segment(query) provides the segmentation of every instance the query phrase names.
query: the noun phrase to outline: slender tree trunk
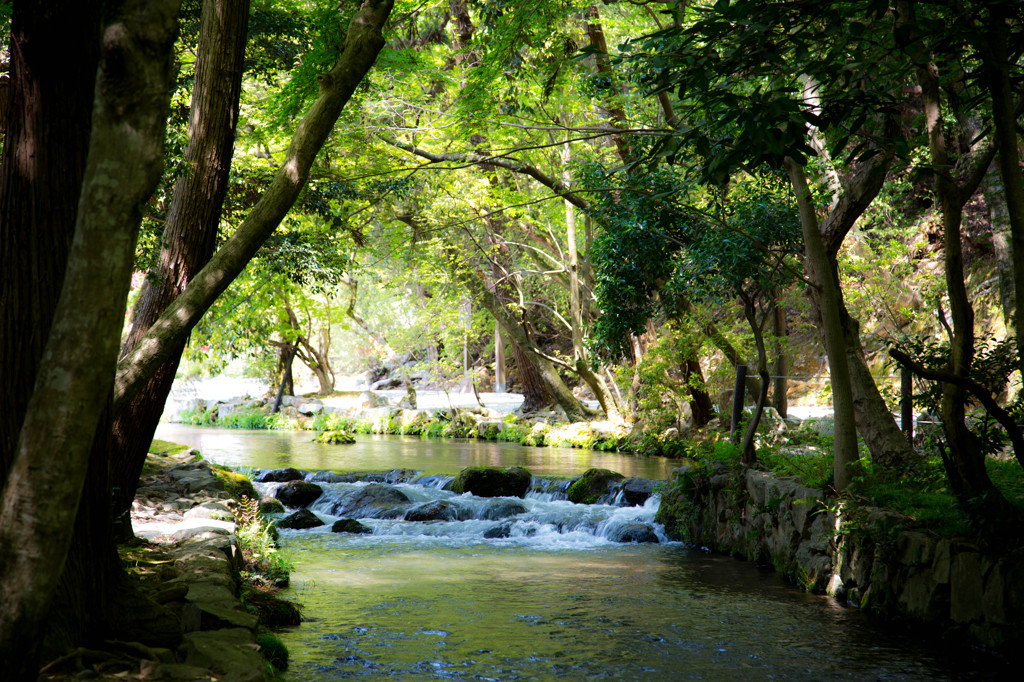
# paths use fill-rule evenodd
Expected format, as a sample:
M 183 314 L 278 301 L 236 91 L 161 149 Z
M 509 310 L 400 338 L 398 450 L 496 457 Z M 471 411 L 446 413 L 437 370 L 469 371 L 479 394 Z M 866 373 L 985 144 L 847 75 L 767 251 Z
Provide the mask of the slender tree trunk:
M 840 312 L 842 300 L 836 265 L 831 262 L 820 233 L 811 194 L 801 165 L 787 156 L 785 165 L 798 205 L 805 249 L 805 269 L 813 288 L 813 295 L 819 298 L 818 307 L 822 315 L 826 350 L 829 360 L 834 409 L 835 436 L 834 445 L 834 486 L 841 492 L 849 485 L 857 470 L 857 439 L 852 390 L 844 333 Z
M 295 355 L 295 346 L 292 344 L 282 344 L 280 348 L 279 359 L 279 386 L 271 412 L 275 414 L 279 412 L 282 401 L 285 394 L 294 395 L 294 389 L 292 377 L 292 365 Z
M 788 410 L 788 384 L 789 364 L 785 339 L 788 335 L 788 327 L 785 307 L 777 301 L 773 305 L 773 330 L 774 338 L 773 342 L 775 357 L 773 368 L 775 376 L 773 387 L 772 405 L 781 417 L 786 418 Z
M 743 294 L 744 308 L 744 314 L 754 338 L 758 361 L 757 370 L 760 377 L 761 389 L 756 403 L 754 412 L 747 425 L 741 448 L 741 464 L 746 467 L 752 467 L 756 462 L 756 453 L 754 441 L 767 400 L 769 382 L 767 354 L 763 331 L 757 319 L 755 306 L 753 300 L 747 296 Z
M 45 347 L 43 363 L 29 401 L 0 504 L 0 654 L 6 680 L 35 680 L 40 629 L 67 557 L 93 438 L 104 402 L 94 396 L 108 394 L 116 361 L 121 314 L 127 296 L 141 207 L 156 187 L 163 165 L 163 141 L 172 83 L 172 49 L 177 30 L 178 0 L 128 0 L 104 28 L 96 86 L 89 149 L 71 247 L 62 286 Z
M 191 140 L 183 158 L 187 172 L 175 183 L 162 240 L 159 264 L 147 277 L 133 310 L 131 326 L 122 353 L 130 351 L 176 296 L 180 294 L 214 252 L 223 201 L 226 194 L 236 129 L 249 11 L 249 0 L 206 0 L 203 4 L 189 131 Z M 118 518 L 130 510 L 141 471 L 185 347 L 184 339 L 171 351 L 169 359 L 158 368 L 143 390 L 115 414 L 109 433 L 99 433 L 97 447 L 109 451 L 114 514 Z

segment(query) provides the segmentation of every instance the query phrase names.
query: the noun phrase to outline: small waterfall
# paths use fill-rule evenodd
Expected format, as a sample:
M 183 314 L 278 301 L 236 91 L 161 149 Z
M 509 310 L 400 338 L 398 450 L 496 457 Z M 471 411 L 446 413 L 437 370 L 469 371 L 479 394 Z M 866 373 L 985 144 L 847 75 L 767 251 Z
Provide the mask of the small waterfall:
M 372 530 L 372 534 L 355 536 L 340 534 L 339 540 L 362 543 L 385 541 L 400 541 L 404 538 L 433 539 L 459 544 L 486 543 L 577 548 L 612 543 L 668 543 L 663 527 L 653 521 L 661 498 L 656 493 L 639 506 L 626 506 L 622 490 L 611 490 L 599 504 L 575 504 L 565 499 L 570 480 L 535 478 L 524 499 L 505 497 L 487 498 L 466 494 L 458 495 L 447 489 L 454 477 L 422 474 L 404 469 L 380 473 L 329 475 L 327 471 L 306 474 L 305 480 L 317 483 L 324 491 L 309 507 L 326 525 L 317 528 L 299 531 L 284 530 L 285 533 L 329 533 L 333 523 L 342 518 L 355 518 Z M 262 495 L 273 495 L 281 483 L 255 483 Z

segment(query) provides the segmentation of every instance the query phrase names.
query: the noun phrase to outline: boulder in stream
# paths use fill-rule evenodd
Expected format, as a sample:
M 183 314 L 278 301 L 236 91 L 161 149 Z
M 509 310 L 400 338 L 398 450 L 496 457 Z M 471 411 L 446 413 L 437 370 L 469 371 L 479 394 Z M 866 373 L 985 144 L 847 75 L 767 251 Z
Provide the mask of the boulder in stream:
M 612 487 L 624 478 L 622 474 L 605 469 L 592 468 L 588 470 L 577 480 L 570 485 L 567 492 L 567 496 L 570 501 L 579 504 L 594 504 L 611 491 Z
M 332 526 L 331 531 L 337 533 L 368 534 L 372 534 L 372 529 L 356 520 L 349 518 L 337 520 Z
M 285 508 L 281 501 L 273 497 L 265 496 L 259 499 L 258 507 L 260 514 L 265 514 L 284 513 Z
M 308 506 L 323 494 L 323 490 L 319 485 L 305 481 L 295 480 L 287 483 L 278 488 L 274 496 L 283 503 L 286 507 L 295 508 L 303 508 Z
M 499 520 L 525 513 L 527 509 L 522 503 L 512 500 L 502 499 L 493 501 L 484 511 L 481 517 L 486 520 Z
M 620 525 L 609 530 L 607 538 L 613 542 L 626 543 L 658 543 L 659 539 L 652 529 L 647 525 L 642 523 L 633 522 Z
M 357 518 L 399 518 L 403 516 L 404 512 L 410 501 L 405 493 L 395 488 L 377 483 L 371 483 L 353 491 L 334 505 L 331 512 L 334 516 L 349 516 Z
M 277 522 L 278 527 L 288 529 L 306 529 L 325 525 L 323 521 L 315 514 L 307 509 L 301 509 L 285 517 Z
M 511 523 L 505 523 L 493 526 L 485 531 L 482 536 L 486 539 L 501 539 L 510 537 L 511 531 Z
M 647 479 L 634 477 L 625 480 L 620 489 L 623 495 L 623 499 L 628 506 L 642 506 L 650 497 L 658 486 L 663 484 L 663 482 Z
M 263 472 L 256 477 L 254 481 L 261 482 L 287 482 L 299 480 L 303 480 L 305 477 L 304 473 L 294 468 L 287 468 L 283 469 L 276 469 Z
M 461 521 L 469 518 L 470 514 L 467 510 L 447 500 L 435 500 L 420 504 L 407 511 L 404 517 L 406 521 L 418 522 L 435 521 Z
M 459 494 L 467 492 L 480 497 L 524 497 L 532 482 L 532 474 L 526 469 L 522 467 L 491 467 L 477 466 L 463 469 L 451 484 L 451 491 Z

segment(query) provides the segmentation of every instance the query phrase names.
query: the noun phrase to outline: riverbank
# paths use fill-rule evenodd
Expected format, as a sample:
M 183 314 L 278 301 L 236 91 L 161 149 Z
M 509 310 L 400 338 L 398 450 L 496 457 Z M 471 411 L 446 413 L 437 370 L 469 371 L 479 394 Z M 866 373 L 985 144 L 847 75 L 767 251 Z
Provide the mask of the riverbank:
M 961 647 L 966 644 L 1008 656 L 1017 656 L 1024 639 L 1024 548 L 993 548 L 972 537 L 944 537 L 893 511 L 835 499 L 823 489 L 801 485 L 797 480 L 766 472 L 718 466 L 681 468 L 677 481 L 665 491 L 656 521 L 664 524 L 669 537 L 774 568 L 812 593 L 828 594 L 842 604 L 860 608 L 874 616 L 940 637 Z
M 140 594 L 130 616 L 135 626 L 119 639 L 91 649 L 77 649 L 42 668 L 40 680 L 79 679 L 268 682 L 274 678 L 274 670 L 260 651 L 274 645 L 261 630 L 258 616 L 245 608 L 240 598 L 239 571 L 243 566 L 230 490 L 238 481 L 208 465 L 194 449 L 164 444 L 148 456 L 131 514 L 132 525 L 138 541 L 118 547 L 120 555 Z

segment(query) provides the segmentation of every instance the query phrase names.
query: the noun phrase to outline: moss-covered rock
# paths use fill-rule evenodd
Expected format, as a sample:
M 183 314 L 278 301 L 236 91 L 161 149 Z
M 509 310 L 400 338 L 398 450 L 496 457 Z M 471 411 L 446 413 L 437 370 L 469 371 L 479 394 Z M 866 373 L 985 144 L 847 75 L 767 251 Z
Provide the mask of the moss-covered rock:
M 503 467 L 505 468 L 477 466 L 464 468 L 452 483 L 451 488 L 452 492 L 459 494 L 467 492 L 480 497 L 524 497 L 529 488 L 533 475 L 526 469 L 522 467 Z
M 256 491 L 251 481 L 243 474 L 223 466 L 212 464 L 210 466 L 212 474 L 224 483 L 226 491 L 230 494 L 232 498 L 239 500 L 244 496 L 253 499 L 259 499 L 259 495 Z
M 580 504 L 594 504 L 603 496 L 607 494 L 613 486 L 624 478 L 622 474 L 605 469 L 598 469 L 594 468 L 587 471 L 568 488 L 567 496 L 570 501 Z
M 356 442 L 354 436 L 350 433 L 344 430 L 325 431 L 313 438 L 313 442 L 329 444 L 352 444 Z

